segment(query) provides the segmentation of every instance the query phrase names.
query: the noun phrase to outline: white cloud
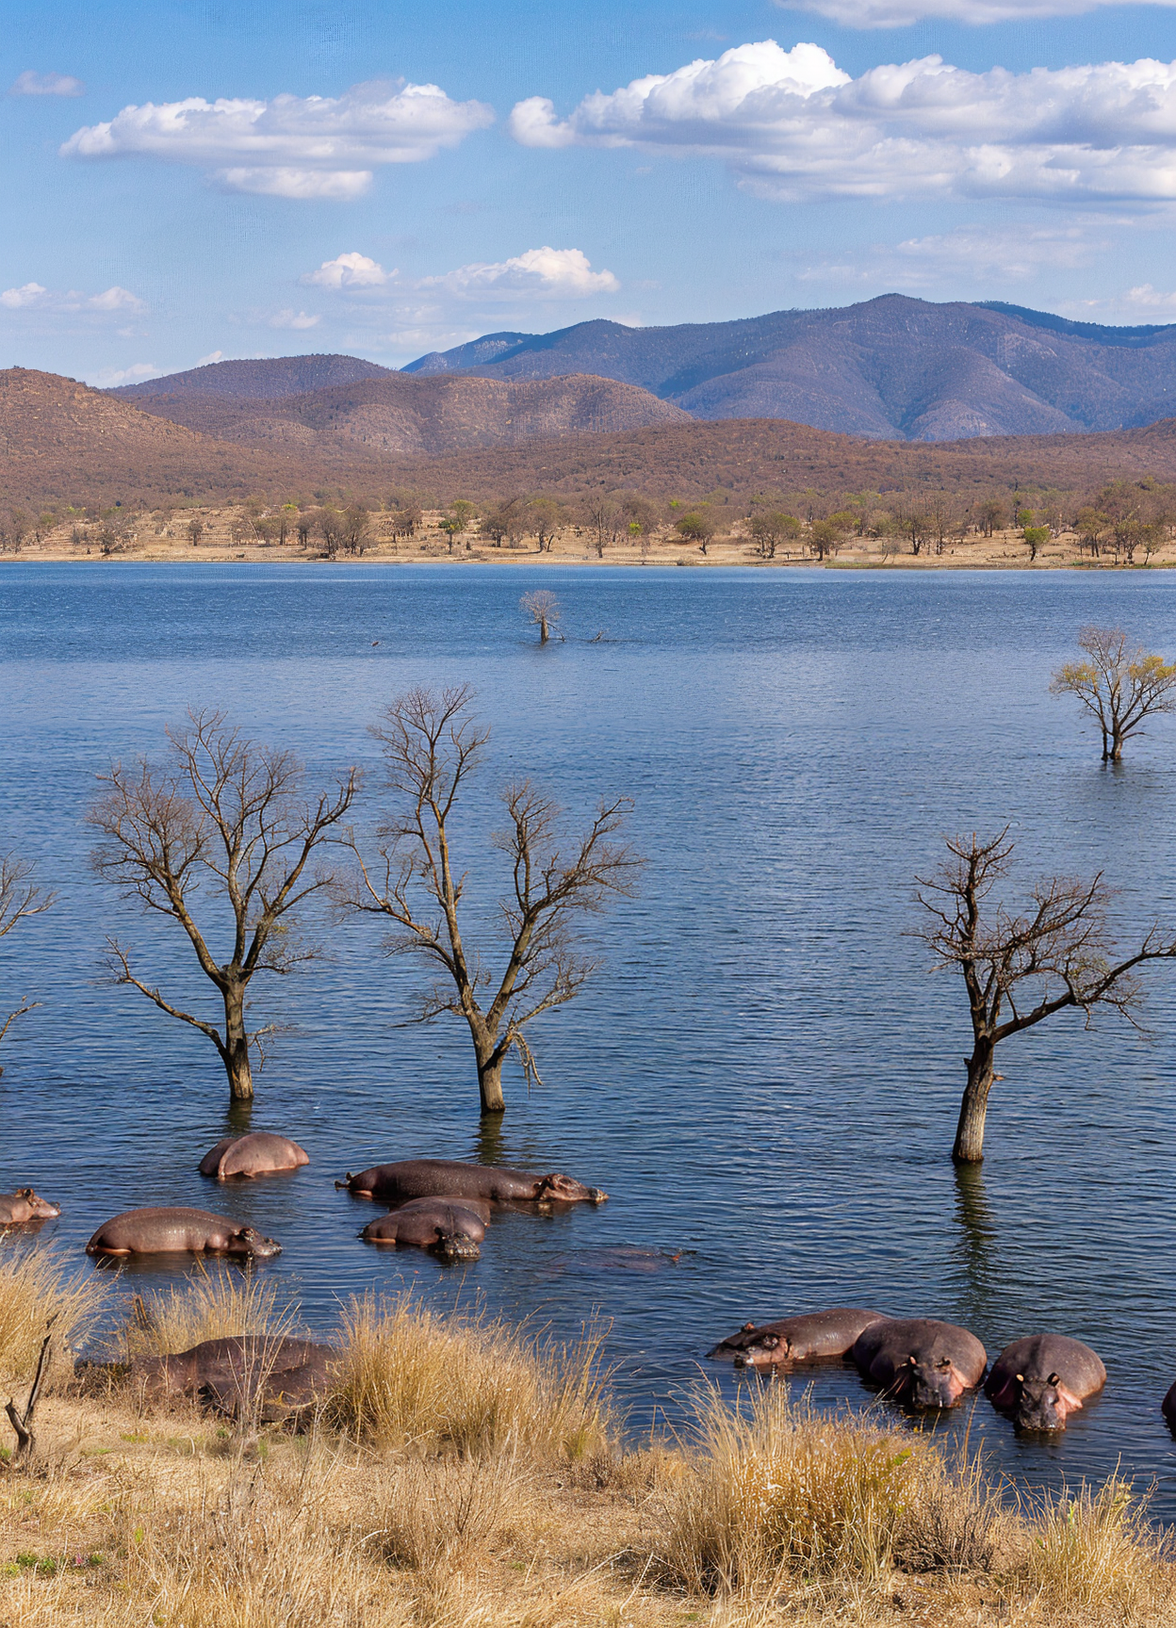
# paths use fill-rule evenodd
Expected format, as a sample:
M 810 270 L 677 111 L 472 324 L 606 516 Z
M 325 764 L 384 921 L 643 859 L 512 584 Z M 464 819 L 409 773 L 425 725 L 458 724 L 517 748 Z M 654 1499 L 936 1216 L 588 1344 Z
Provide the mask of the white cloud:
M 13 96 L 51 96 L 72 98 L 82 96 L 85 91 L 84 83 L 76 77 L 55 72 L 40 73 L 30 69 L 19 74 L 7 93 Z
M 222 350 L 216 350 L 196 360 L 195 367 L 200 367 L 220 362 L 223 358 L 224 354 Z
M 161 370 L 153 363 L 135 363 L 124 369 L 108 368 L 88 376 L 85 382 L 97 388 L 110 388 L 120 385 L 135 383 L 147 378 L 159 375 Z
M 376 81 L 354 86 L 338 98 L 280 95 L 270 100 L 189 98 L 181 102 L 127 106 L 110 121 L 80 129 L 61 147 L 62 156 L 93 159 L 135 155 L 199 166 L 223 189 L 298 199 L 348 200 L 361 195 L 371 183 L 373 166 L 424 161 L 493 122 L 493 111 L 480 101 L 454 102 L 437 85 Z
M 1119 305 L 1150 311 L 1172 312 L 1176 310 L 1176 293 L 1162 293 L 1149 283 L 1130 289 Z
M 388 272 L 376 261 L 360 253 L 352 251 L 341 254 L 331 260 L 323 262 L 317 270 L 305 274 L 298 280 L 303 285 L 323 287 L 334 290 L 384 286 L 397 276 L 397 271 Z
M 1107 234 L 1108 221 L 1077 221 L 1037 224 L 967 224 L 947 233 L 909 239 L 895 244 L 875 244 L 841 258 L 808 265 L 797 273 L 797 281 L 855 285 L 892 289 L 975 288 L 980 281 L 1023 282 L 1045 271 L 1082 268 L 1114 248 Z
M 816 13 L 846 27 L 862 29 L 901 27 L 926 19 L 938 18 L 975 26 L 1003 22 L 1083 15 L 1107 5 L 1148 4 L 1170 7 L 1176 5 L 1176 0 L 773 0 L 780 9 Z
M 1014 74 L 1000 67 L 978 74 L 952 67 L 937 56 L 871 69 L 853 81 L 816 45 L 799 45 L 788 53 L 771 40 L 735 48 L 714 61 L 699 60 L 667 75 L 650 75 L 614 92 L 587 96 L 566 120 L 557 119 L 552 102 L 538 96 L 518 104 L 510 116 L 509 130 L 523 145 L 632 147 L 725 159 L 744 189 L 784 202 L 826 197 L 1019 198 L 1086 203 L 1126 198 L 1155 204 L 1176 199 L 1176 64 L 1147 59 Z
M 321 320 L 320 315 L 307 313 L 303 311 L 296 312 L 292 309 L 284 309 L 267 318 L 268 326 L 275 329 L 306 330 L 317 326 Z
M 554 249 L 545 245 L 499 263 L 472 263 L 440 276 L 425 278 L 417 286 L 425 289 L 436 288 L 461 298 L 508 298 L 529 297 L 574 299 L 618 291 L 620 283 L 609 270 L 593 271 L 588 257 L 579 249 Z
M 0 307 L 14 311 L 30 311 L 57 314 L 88 313 L 108 314 L 129 311 L 142 313 L 148 309 L 145 303 L 125 288 L 115 285 L 98 294 L 88 295 L 75 290 L 53 291 L 35 282 L 29 283 L 0 292 Z

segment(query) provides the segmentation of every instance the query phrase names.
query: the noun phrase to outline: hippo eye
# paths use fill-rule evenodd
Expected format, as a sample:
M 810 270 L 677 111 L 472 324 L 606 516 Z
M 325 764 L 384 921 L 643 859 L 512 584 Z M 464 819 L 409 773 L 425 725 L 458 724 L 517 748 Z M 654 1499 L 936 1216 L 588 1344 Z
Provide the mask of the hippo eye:
M 1051 1373 L 1048 1377 L 1047 1384 L 1051 1386 L 1057 1386 L 1060 1382 L 1060 1376 L 1056 1373 Z

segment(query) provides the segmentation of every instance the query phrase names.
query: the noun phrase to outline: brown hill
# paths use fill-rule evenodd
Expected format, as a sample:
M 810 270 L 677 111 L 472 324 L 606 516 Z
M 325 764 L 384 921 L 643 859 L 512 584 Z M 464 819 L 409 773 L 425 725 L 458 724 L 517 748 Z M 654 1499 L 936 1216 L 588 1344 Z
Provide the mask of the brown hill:
M 536 382 L 457 377 L 416 377 L 392 373 L 283 399 L 247 400 L 187 389 L 137 399 L 143 410 L 223 440 L 298 450 L 300 457 L 315 451 L 328 460 L 391 455 L 440 455 L 469 448 L 515 446 L 534 439 L 628 431 L 655 425 L 690 422 L 688 413 L 637 387 L 608 379 L 573 374 Z
M 111 389 L 108 393 L 139 406 L 157 396 L 210 395 L 233 399 L 272 400 L 358 382 L 365 379 L 389 376 L 394 370 L 354 357 L 338 353 L 223 361 L 155 379 Z

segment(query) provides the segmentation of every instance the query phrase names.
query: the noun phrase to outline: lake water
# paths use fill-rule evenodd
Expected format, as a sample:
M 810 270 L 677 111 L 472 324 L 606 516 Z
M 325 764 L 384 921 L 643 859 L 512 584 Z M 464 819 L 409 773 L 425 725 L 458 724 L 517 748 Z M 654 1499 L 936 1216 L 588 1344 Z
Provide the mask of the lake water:
M 611 1351 L 635 1428 L 678 1408 L 699 1377 L 706 1348 L 744 1321 L 845 1302 L 966 1323 L 995 1355 L 1009 1339 L 1047 1328 L 1088 1340 L 1107 1360 L 1109 1387 L 1054 1444 L 1019 1440 L 982 1400 L 973 1417 L 997 1468 L 1034 1483 L 1124 1473 L 1156 1489 L 1155 1512 L 1176 1519 L 1176 1450 L 1158 1407 L 1176 1372 L 1176 967 L 1148 972 L 1150 1039 L 1107 1017 L 1092 1033 L 1067 1016 L 1005 1044 L 983 1171 L 959 1182 L 948 1159 L 968 1038 L 962 991 L 914 939 L 913 877 L 937 863 L 943 833 L 1013 827 L 1024 882 L 1043 871 L 1107 869 L 1125 934 L 1176 916 L 1176 721 L 1159 720 L 1117 773 L 1100 766 L 1097 742 L 1047 684 L 1084 622 L 1117 623 L 1169 654 L 1176 648 L 1176 574 L 665 570 L 419 566 L 160 566 L 7 564 L 0 573 L 0 675 L 4 704 L 0 845 L 36 859 L 59 904 L 0 943 L 0 992 L 41 1001 L 4 1046 L 0 1188 L 30 1181 L 64 1208 L 41 1235 L 75 1256 L 102 1219 L 136 1204 L 197 1203 L 250 1221 L 286 1246 L 267 1272 L 296 1288 L 311 1326 L 326 1328 L 351 1293 L 413 1286 L 441 1304 L 472 1303 L 569 1335 L 597 1310 L 613 1320 Z M 315 775 L 356 761 L 371 771 L 356 826 L 370 832 L 379 808 L 378 765 L 367 725 L 405 687 L 469 682 L 494 730 L 488 764 L 461 829 L 483 929 L 493 893 L 486 848 L 498 785 L 526 771 L 552 788 L 580 820 L 600 792 L 633 796 L 632 838 L 650 861 L 639 894 L 594 924 L 604 967 L 583 996 L 533 1029 L 544 1088 L 508 1078 L 509 1112 L 495 1141 L 480 1142 L 472 1052 L 458 1021 L 406 1029 L 414 969 L 383 957 L 375 924 L 320 925 L 330 955 L 299 978 L 256 987 L 255 1017 L 289 1025 L 259 1081 L 253 1124 L 298 1138 L 313 1162 L 297 1175 L 217 1190 L 194 1167 L 227 1126 L 225 1077 L 209 1043 L 102 978 L 103 934 L 125 937 L 166 993 L 216 1015 L 210 992 L 163 928 L 120 903 L 89 872 L 85 812 L 112 757 L 154 752 L 188 706 L 223 706 L 249 734 L 297 749 Z M 421 1153 L 565 1170 L 613 1195 L 601 1209 L 495 1221 L 477 1264 L 447 1270 L 416 1251 L 374 1251 L 355 1236 L 375 1211 L 332 1187 L 344 1170 Z M 566 641 L 539 650 L 517 607 L 521 592 L 554 587 L 564 604 Z M 626 1270 L 600 1253 L 621 1244 L 693 1252 L 651 1274 Z M 835 1366 L 812 1379 L 820 1405 L 867 1399 L 852 1370 Z M 139 1289 L 164 1281 L 156 1269 L 134 1273 Z

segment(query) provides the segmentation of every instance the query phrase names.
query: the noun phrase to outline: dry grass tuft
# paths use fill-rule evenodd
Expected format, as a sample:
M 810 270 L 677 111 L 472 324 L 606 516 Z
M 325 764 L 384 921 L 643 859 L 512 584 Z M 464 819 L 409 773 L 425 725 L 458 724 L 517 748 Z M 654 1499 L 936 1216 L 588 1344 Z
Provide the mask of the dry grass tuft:
M 1176 1550 L 1170 1535 L 1160 1534 L 1146 1522 L 1147 1501 L 1134 1498 L 1129 1482 L 1113 1478 L 1096 1491 L 1083 1487 L 1076 1495 L 1067 1493 L 1047 1504 L 1031 1523 L 1022 1566 L 1026 1582 L 1053 1606 L 1082 1615 L 1113 1615 L 1116 1620 L 1129 1621 L 1144 1614 L 1164 1593 L 1169 1610 L 1176 1601 L 1176 1584 L 1172 1563 Z
M 45 1249 L 35 1248 L 0 1255 L 0 1376 L 12 1382 L 30 1378 L 46 1334 L 51 1325 L 57 1352 L 77 1348 L 101 1314 L 106 1301 L 106 1290 L 87 1273 L 71 1270 L 58 1256 Z
M 327 1416 L 350 1436 L 389 1448 L 483 1456 L 509 1451 L 540 1459 L 580 1459 L 606 1448 L 612 1431 L 599 1363 L 606 1328 L 590 1328 L 577 1346 L 538 1345 L 477 1316 L 443 1318 L 407 1295 L 384 1303 L 368 1297 L 353 1301 L 344 1318 L 340 1379 Z
M 225 1266 L 210 1268 L 201 1261 L 194 1277 L 159 1294 L 133 1297 L 128 1316 L 116 1336 L 120 1355 L 128 1358 L 179 1353 L 210 1339 L 248 1335 L 269 1335 L 277 1337 L 293 1333 L 298 1309 L 279 1299 L 277 1285 Z

